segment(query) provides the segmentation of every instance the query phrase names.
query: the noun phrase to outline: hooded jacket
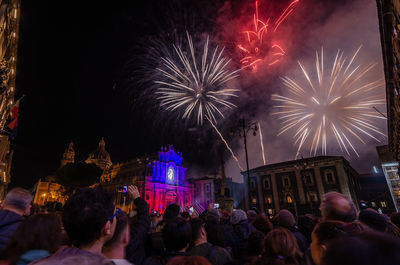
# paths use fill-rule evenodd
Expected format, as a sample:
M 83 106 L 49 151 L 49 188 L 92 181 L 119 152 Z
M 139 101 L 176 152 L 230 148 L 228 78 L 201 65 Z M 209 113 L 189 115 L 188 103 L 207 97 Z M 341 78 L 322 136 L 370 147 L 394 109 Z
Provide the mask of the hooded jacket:
M 0 253 L 3 251 L 6 245 L 16 229 L 19 225 L 24 219 L 23 217 L 14 212 L 7 210 L 0 210 Z

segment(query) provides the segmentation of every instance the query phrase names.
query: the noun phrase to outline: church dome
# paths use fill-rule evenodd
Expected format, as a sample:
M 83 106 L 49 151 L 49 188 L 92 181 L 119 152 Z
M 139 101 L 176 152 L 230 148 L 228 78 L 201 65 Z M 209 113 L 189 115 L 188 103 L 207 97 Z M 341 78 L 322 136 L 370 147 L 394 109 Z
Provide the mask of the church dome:
M 86 161 L 86 163 L 91 163 L 95 164 L 104 170 L 105 169 L 109 168 L 112 164 L 111 159 L 109 154 L 105 149 L 105 142 L 103 138 L 102 138 L 99 143 L 98 148 L 89 154 L 88 158 Z

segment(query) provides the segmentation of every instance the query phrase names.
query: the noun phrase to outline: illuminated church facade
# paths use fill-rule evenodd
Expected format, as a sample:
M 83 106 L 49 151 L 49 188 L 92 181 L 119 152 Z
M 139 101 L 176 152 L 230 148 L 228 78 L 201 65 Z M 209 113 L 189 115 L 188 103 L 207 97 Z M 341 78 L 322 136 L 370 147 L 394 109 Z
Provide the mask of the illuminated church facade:
M 149 205 L 149 210 L 163 213 L 166 207 L 170 204 L 175 203 L 181 206 L 182 209 L 187 209 L 192 206 L 194 199 L 194 186 L 187 181 L 186 176 L 186 169 L 182 165 L 183 158 L 181 153 L 175 151 L 173 146 L 163 147 L 156 156 L 150 157 L 140 158 L 123 163 L 114 164 L 109 167 L 104 169 L 101 179 L 101 183 L 108 188 L 114 190 L 118 190 L 116 204 L 122 209 L 126 211 L 133 209 L 133 203 L 124 191 L 123 186 L 133 185 L 137 185 L 141 194 Z

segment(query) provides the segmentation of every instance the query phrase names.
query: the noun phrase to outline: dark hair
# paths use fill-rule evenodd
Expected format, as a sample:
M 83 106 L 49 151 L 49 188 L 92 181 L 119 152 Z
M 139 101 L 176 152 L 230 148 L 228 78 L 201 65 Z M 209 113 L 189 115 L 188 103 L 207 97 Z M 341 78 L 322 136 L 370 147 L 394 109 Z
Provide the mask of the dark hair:
M 163 218 L 165 220 L 173 219 L 179 216 L 180 212 L 180 207 L 176 204 L 169 204 L 165 210 Z
M 371 230 L 366 226 L 359 222 L 355 221 L 356 222 L 347 223 L 339 221 L 325 221 L 316 225 L 314 231 L 313 231 L 318 240 L 318 245 L 332 239 L 338 238 L 338 237 L 357 234 L 363 232 Z
M 103 248 L 107 249 L 105 250 L 111 249 L 117 244 L 120 242 L 122 235 L 122 234 L 128 226 L 129 224 L 129 219 L 126 213 L 125 212 L 121 212 L 116 216 L 117 220 L 115 231 L 113 237 L 104 244 Z
M 205 223 L 201 218 L 195 218 L 191 220 L 190 219 L 190 223 L 192 230 L 192 242 L 193 242 L 199 238 L 200 236 L 201 229 L 204 227 Z
M 302 254 L 297 243 L 296 239 L 292 233 L 285 228 L 279 227 L 270 231 L 265 238 L 264 243 L 264 251 L 260 260 L 262 262 L 259 264 L 267 264 L 272 263 L 281 260 L 286 262 L 281 264 L 299 264 L 302 258 Z
M 273 229 L 272 223 L 270 222 L 266 216 L 260 214 L 256 216 L 252 223 L 253 226 L 259 231 L 260 231 L 266 235 L 270 231 Z
M 199 256 L 177 256 L 173 258 L 166 264 L 169 265 L 211 265 L 211 264 L 205 257 Z
M 10 261 L 10 264 L 16 264 L 22 254 L 23 254 L 30 250 L 46 250 L 52 253 L 58 249 L 61 243 L 62 237 L 61 221 L 60 216 L 53 214 L 38 214 L 29 217 L 20 224 L 9 241 L 1 256 L 2 259 Z
M 181 250 L 186 247 L 190 243 L 192 235 L 192 229 L 189 223 L 184 219 L 180 217 L 175 217 L 177 218 L 167 221 L 162 231 L 162 237 L 167 251 L 177 251 Z
M 400 264 L 400 240 L 396 237 L 382 233 L 370 232 L 365 232 L 359 234 L 345 237 L 341 237 L 330 241 L 327 247 L 327 250 L 322 260 L 322 265 L 335 265 L 339 264 L 344 265 L 373 265 L 377 264 L 394 265 Z
M 263 232 L 256 230 L 249 234 L 247 243 L 247 247 L 246 254 L 249 256 L 258 256 L 262 254 L 263 250 L 264 238 L 265 236 Z
M 359 218 L 358 216 L 359 221 L 363 223 L 374 230 L 381 232 L 385 232 L 387 229 L 387 221 L 385 217 L 377 212 L 376 212 L 372 210 L 365 209 L 367 210 L 362 210 L 359 214 Z
M 102 229 L 114 212 L 115 207 L 114 202 L 114 196 L 100 186 L 93 188 L 85 188 L 73 194 L 65 203 L 62 218 L 64 225 L 64 227 L 71 241 L 78 247 L 89 244 L 100 238 Z
M 394 212 L 396 213 L 392 213 L 390 217 L 391 222 L 397 226 L 399 229 L 400 227 L 400 212 Z
M 190 214 L 189 213 L 185 211 L 186 212 L 182 212 L 181 215 L 182 218 L 187 219 L 189 218 L 190 220 Z
M 356 209 L 352 201 L 344 195 L 340 193 L 336 192 L 329 192 L 324 195 L 323 200 L 321 204 L 321 213 L 326 216 L 327 219 L 332 220 L 336 220 L 346 222 L 353 222 L 356 218 Z

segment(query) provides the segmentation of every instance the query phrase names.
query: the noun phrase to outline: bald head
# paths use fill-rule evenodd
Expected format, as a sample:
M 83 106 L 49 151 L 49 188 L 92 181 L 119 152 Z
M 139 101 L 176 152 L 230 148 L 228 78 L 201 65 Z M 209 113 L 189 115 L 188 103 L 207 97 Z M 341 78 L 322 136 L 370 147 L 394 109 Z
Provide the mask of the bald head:
M 336 192 L 329 192 L 324 195 L 320 208 L 323 220 L 334 220 L 346 222 L 353 222 L 356 218 L 356 209 L 353 203 L 347 197 L 340 193 Z

